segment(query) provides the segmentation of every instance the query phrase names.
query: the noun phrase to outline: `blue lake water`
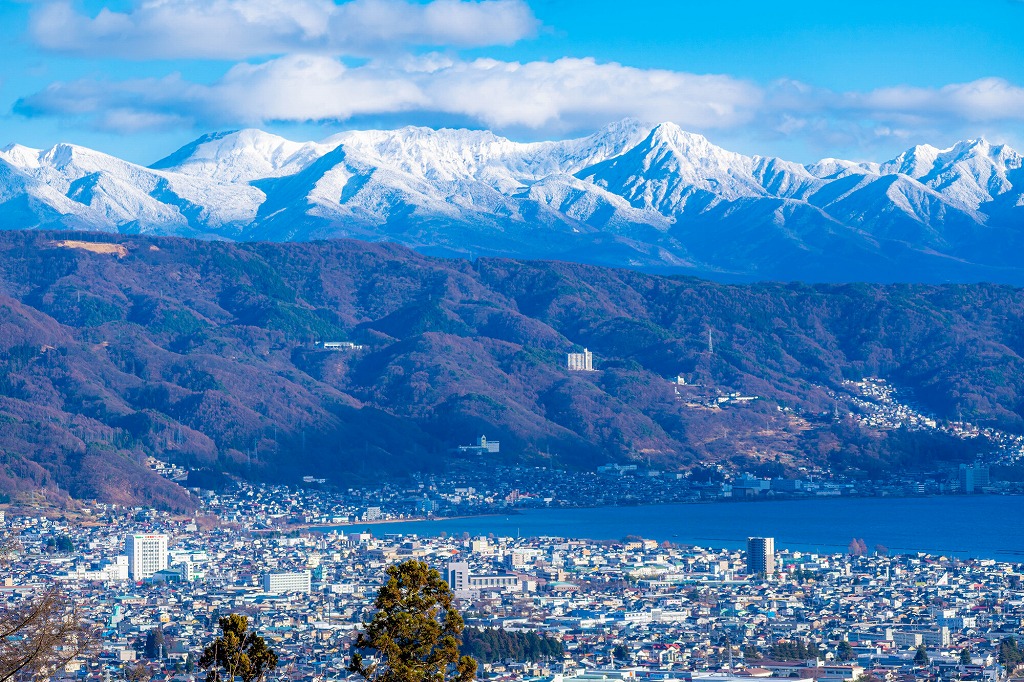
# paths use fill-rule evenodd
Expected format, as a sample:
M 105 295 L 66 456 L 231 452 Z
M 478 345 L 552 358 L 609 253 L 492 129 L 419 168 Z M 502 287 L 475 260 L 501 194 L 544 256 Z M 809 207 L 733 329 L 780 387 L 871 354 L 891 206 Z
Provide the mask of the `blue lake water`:
M 533 509 L 506 516 L 486 516 L 444 520 L 373 524 L 365 526 L 378 537 L 391 532 L 435 537 L 441 533 L 533 537 L 547 536 L 604 540 L 636 535 L 656 540 L 718 548 L 744 548 L 747 536 L 774 536 L 777 548 L 831 553 L 845 551 L 853 538 L 862 538 L 870 549 L 881 543 L 893 553 L 920 552 L 1024 562 L 1024 496 L 945 496 L 922 498 L 844 498 L 573 509 Z M 341 526 L 346 533 L 364 529 L 360 525 Z

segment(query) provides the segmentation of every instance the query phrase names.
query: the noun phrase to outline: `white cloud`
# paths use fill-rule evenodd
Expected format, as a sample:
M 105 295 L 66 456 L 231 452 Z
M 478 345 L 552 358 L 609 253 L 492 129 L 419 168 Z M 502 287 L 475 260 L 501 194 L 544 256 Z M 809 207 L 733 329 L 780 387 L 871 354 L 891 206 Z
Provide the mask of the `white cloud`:
M 948 117 L 977 122 L 1007 120 L 1024 120 L 1024 89 L 999 78 L 984 78 L 972 82 L 948 85 L 938 88 L 896 87 L 879 89 L 863 95 L 851 95 L 846 98 L 849 106 L 877 115 L 894 114 L 925 118 Z
M 206 129 L 281 122 L 344 121 L 359 117 L 454 121 L 486 126 L 499 132 L 543 137 L 591 130 L 618 118 L 632 117 L 651 122 L 672 121 L 694 132 L 715 133 L 717 139 L 796 141 L 811 154 L 888 148 L 904 142 L 934 142 L 984 134 L 999 139 L 1020 131 L 1024 118 L 1024 88 L 995 78 L 935 88 L 900 87 L 847 93 L 814 88 L 798 82 L 780 81 L 765 87 L 724 75 L 700 75 L 664 70 L 640 69 L 588 59 L 565 58 L 550 62 L 459 61 L 443 55 L 430 55 L 351 67 L 324 55 L 291 55 L 256 64 L 239 63 L 213 84 L 195 84 L 176 76 L 115 82 L 87 80 L 56 84 L 19 101 L 14 110 L 27 116 L 53 116 L 85 121 L 98 128 L 115 131 L 183 127 Z
M 630 116 L 650 121 L 673 121 L 684 127 L 714 129 L 748 123 L 761 103 L 761 91 L 753 84 L 726 76 L 692 74 L 663 70 L 645 70 L 615 64 L 600 64 L 591 59 L 564 58 L 553 62 L 510 63 L 484 59 L 456 64 L 435 73 L 423 84 L 438 110 L 466 115 L 496 128 L 524 127 L 530 129 L 569 129 L 602 124 L 616 118 Z
M 238 64 L 214 85 L 192 84 L 177 77 L 117 82 L 83 80 L 57 84 L 19 101 L 15 109 L 23 114 L 90 118 L 97 126 L 110 127 L 109 110 L 147 114 L 173 121 L 188 119 L 198 127 L 239 124 L 255 125 L 273 121 L 343 121 L 356 116 L 424 112 L 454 115 L 498 129 L 524 129 L 557 132 L 601 125 L 613 119 L 631 116 L 652 121 L 671 120 L 687 128 L 710 129 L 746 124 L 760 107 L 761 91 L 749 83 L 724 76 L 706 76 L 597 63 L 591 59 L 562 59 L 552 62 L 511 63 L 484 59 L 469 62 L 424 58 L 400 67 L 375 63 L 353 68 L 325 56 L 291 55 L 256 65 Z
M 112 56 L 132 59 L 181 58 L 243 59 L 296 52 L 364 56 L 380 54 L 406 46 L 473 47 L 510 44 L 535 34 L 539 24 L 524 0 L 434 0 L 423 4 L 409 0 L 351 0 L 337 4 L 332 0 L 138 0 L 129 11 L 119 12 L 104 8 L 93 17 L 82 13 L 68 0 L 58 0 L 42 3 L 32 15 L 30 30 L 35 42 L 46 49 L 90 56 Z
M 1024 89 L 999 78 L 984 78 L 978 80 L 931 88 L 901 86 L 881 88 L 865 92 L 839 92 L 813 87 L 794 81 L 778 81 L 766 88 L 764 109 L 757 118 L 763 137 L 779 139 L 801 138 L 803 147 L 809 151 L 833 155 L 840 151 L 855 154 L 883 148 L 888 153 L 898 146 L 925 142 L 943 144 L 959 139 L 983 136 L 998 140 L 1019 137 L 1024 119 Z

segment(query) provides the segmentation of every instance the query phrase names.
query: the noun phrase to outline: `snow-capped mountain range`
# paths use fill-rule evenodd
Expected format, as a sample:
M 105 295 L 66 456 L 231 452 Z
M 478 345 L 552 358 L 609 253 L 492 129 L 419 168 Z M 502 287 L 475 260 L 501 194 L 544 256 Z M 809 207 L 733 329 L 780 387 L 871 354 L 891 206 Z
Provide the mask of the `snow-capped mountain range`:
M 64 228 L 241 240 L 299 240 L 340 237 L 398 241 L 429 253 L 553 258 L 727 277 L 829 280 L 1000 280 L 1024 284 L 1024 266 L 1017 255 L 1024 244 L 1024 172 L 1021 155 L 1007 146 L 972 139 L 944 149 L 920 145 L 881 165 L 829 159 L 810 165 L 730 152 L 670 123 L 650 126 L 626 119 L 583 139 L 519 144 L 486 131 L 413 128 L 346 132 L 319 142 L 297 143 L 256 129 L 206 135 L 147 168 L 70 143 L 39 150 L 12 144 L 0 150 L 0 229 Z

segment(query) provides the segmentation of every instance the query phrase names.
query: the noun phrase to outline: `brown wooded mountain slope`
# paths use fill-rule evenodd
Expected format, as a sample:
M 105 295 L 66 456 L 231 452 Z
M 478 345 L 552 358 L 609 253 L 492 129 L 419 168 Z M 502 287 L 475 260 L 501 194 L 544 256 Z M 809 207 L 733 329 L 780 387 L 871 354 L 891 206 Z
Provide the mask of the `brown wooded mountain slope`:
M 848 420 L 832 420 L 835 401 L 826 393 L 843 379 L 877 376 L 912 390 L 922 404 L 941 416 L 956 416 L 1014 431 L 1024 430 L 1024 291 L 1006 286 L 821 285 L 781 284 L 727 285 L 567 263 L 482 259 L 474 262 L 428 258 L 401 247 L 348 241 L 272 244 L 12 231 L 0 235 L 0 486 L 8 494 L 36 486 L 84 497 L 188 507 L 184 491 L 152 474 L 142 463 L 147 455 L 189 466 L 206 466 L 257 479 L 291 480 L 313 472 L 341 482 L 443 466 L 451 448 L 483 434 L 502 442 L 502 461 L 547 461 L 586 469 L 610 461 L 639 460 L 675 470 L 710 461 L 781 467 L 809 463 L 876 473 L 888 467 L 930 466 L 935 459 L 970 456 L 959 446 L 863 431 Z M 737 391 L 762 397 L 747 406 L 711 410 L 677 398 L 667 378 L 681 374 L 702 387 L 683 391 Z M 576 373 L 565 370 L 565 353 L 585 346 L 594 351 L 599 372 Z M 323 351 L 316 341 L 348 340 L 365 346 L 361 351 Z M 74 239 L 122 245 L 100 248 Z M 706 352 L 709 328 L 715 353 Z

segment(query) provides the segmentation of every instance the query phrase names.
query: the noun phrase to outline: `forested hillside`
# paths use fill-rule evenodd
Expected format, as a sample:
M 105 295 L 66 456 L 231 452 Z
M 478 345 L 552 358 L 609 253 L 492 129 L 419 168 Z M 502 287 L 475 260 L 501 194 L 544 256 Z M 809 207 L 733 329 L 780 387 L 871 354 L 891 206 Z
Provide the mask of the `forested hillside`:
M 476 261 L 431 259 L 397 246 L 346 241 L 276 244 L 14 231 L 0 235 L 0 487 L 9 494 L 40 486 L 60 495 L 189 506 L 186 494 L 145 467 L 145 456 L 257 479 L 292 480 L 313 472 L 341 483 L 444 466 L 453 447 L 483 434 L 502 443 L 501 462 L 543 462 L 589 469 L 609 461 L 636 461 L 672 470 L 707 462 L 779 470 L 809 463 L 874 475 L 894 467 L 925 467 L 974 455 L 969 444 L 928 435 L 868 430 L 849 416 L 840 381 L 877 376 L 911 392 L 929 412 L 1024 431 L 1024 291 L 1005 286 L 818 285 L 784 284 L 726 285 L 566 263 L 481 259 Z M 597 372 L 567 372 L 565 352 L 592 349 Z M 759 399 L 718 407 L 714 398 L 733 392 Z M 324 350 L 317 341 L 351 341 L 362 349 Z M 682 374 L 687 386 L 669 383 Z

